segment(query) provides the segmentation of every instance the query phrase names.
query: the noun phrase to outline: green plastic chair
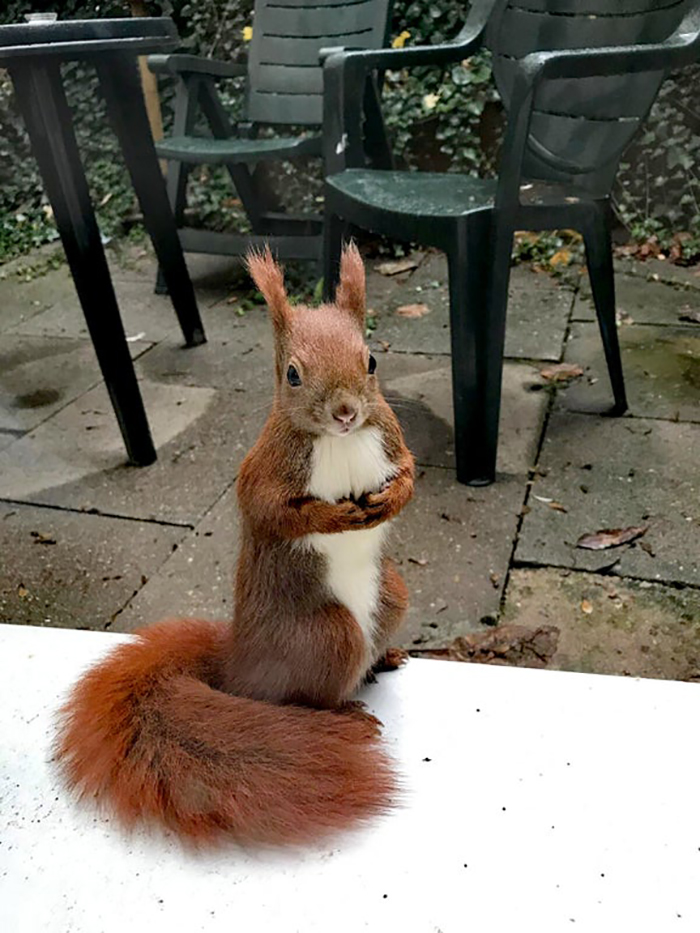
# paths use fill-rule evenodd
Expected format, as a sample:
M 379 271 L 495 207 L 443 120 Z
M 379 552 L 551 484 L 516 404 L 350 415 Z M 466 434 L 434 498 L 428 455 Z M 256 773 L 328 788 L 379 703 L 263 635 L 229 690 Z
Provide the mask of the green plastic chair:
M 281 259 L 321 259 L 323 218 L 319 215 L 293 216 L 283 211 L 264 170 L 270 162 L 323 156 L 321 140 L 323 72 L 318 50 L 328 45 L 377 50 L 387 42 L 391 0 L 256 0 L 252 36 L 246 62 L 227 62 L 181 54 L 150 56 L 148 65 L 155 74 L 167 74 L 177 78 L 173 134 L 157 145 L 158 155 L 169 162 L 166 186 L 185 251 L 242 256 L 251 247 L 268 243 Z M 223 165 L 227 168 L 251 226 L 253 236 L 187 228 L 184 224 L 187 174 L 197 164 Z M 233 125 L 215 87 L 220 78 L 246 77 L 243 122 Z M 371 84 L 367 88 L 367 106 L 374 118 L 371 135 L 374 164 L 390 166 L 391 156 L 376 95 Z M 195 125 L 201 113 L 212 135 L 195 135 Z M 273 126 L 281 135 L 258 137 L 262 126 Z
M 622 153 L 649 111 L 668 69 L 689 65 L 700 57 L 700 0 L 474 0 L 466 25 L 452 43 L 363 53 L 331 52 L 325 62 L 326 205 L 324 274 L 327 298 L 334 293 L 342 237 L 350 224 L 403 240 L 412 240 L 442 249 L 448 257 L 455 440 L 457 479 L 464 484 L 484 485 L 495 479 L 505 327 L 513 233 L 517 229 L 576 229 L 583 234 L 592 291 L 615 401 L 610 413 L 621 414 L 627 407 L 615 318 L 615 301 L 610 234 L 610 190 Z M 367 167 L 361 144 L 362 100 L 357 90 L 373 71 L 450 63 L 466 58 L 485 45 L 492 50 L 494 77 L 509 116 L 497 181 L 452 174 L 377 171 Z

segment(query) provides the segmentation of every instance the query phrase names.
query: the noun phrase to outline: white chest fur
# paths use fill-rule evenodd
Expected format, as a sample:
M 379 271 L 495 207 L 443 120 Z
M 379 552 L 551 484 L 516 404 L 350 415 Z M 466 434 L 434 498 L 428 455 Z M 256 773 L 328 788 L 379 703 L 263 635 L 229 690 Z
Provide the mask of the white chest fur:
M 335 598 L 352 612 L 361 628 L 369 651 L 372 647 L 381 570 L 382 546 L 388 523 L 384 522 L 376 527 L 333 534 L 311 534 L 305 539 L 306 543 L 326 558 L 326 585 Z M 379 490 L 395 472 L 385 453 L 380 432 L 377 428 L 368 427 L 346 436 L 325 436 L 315 440 L 311 474 L 307 490 L 310 495 L 331 502 L 350 496 L 358 497 L 365 493 Z

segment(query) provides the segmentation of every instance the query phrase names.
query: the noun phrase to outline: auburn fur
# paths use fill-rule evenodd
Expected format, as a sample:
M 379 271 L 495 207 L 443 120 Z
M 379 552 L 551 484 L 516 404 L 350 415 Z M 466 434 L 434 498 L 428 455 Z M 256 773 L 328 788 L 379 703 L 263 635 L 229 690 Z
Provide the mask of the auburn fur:
M 143 823 L 168 828 L 197 845 L 230 838 L 245 843 L 285 844 L 309 842 L 387 811 L 396 795 L 396 778 L 378 737 L 378 722 L 351 699 L 371 669 L 395 669 L 403 658 L 388 647 L 406 612 L 406 585 L 385 553 L 383 524 L 394 518 L 412 497 L 413 463 L 394 415 L 381 394 L 364 339 L 364 276 L 360 256 L 352 246 L 343 255 L 338 303 L 317 309 L 288 303 L 281 271 L 268 252 L 250 259 L 250 271 L 269 304 L 274 326 L 276 350 L 274 405 L 259 439 L 244 461 L 236 481 L 241 518 L 234 618 L 228 624 L 186 619 L 160 623 L 139 632 L 87 672 L 75 686 L 60 714 L 55 757 L 68 785 L 81 797 L 95 799 L 128 826 Z M 285 378 L 291 366 L 296 378 Z

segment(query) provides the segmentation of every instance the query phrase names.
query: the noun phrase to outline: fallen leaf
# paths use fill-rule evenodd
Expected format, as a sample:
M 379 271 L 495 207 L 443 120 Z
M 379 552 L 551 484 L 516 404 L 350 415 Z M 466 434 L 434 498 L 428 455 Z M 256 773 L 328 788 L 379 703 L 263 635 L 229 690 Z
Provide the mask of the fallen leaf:
M 23 598 L 27 597 L 28 593 L 27 588 L 23 584 L 19 584 L 17 590 L 17 594 L 19 598 Z
M 689 322 L 693 323 L 700 324 L 700 311 L 688 311 L 679 315 L 679 321 Z
M 631 542 L 644 535 L 648 529 L 648 526 L 632 526 L 624 529 L 605 529 L 592 533 L 582 535 L 576 543 L 576 547 L 594 550 L 600 550 L 619 546 Z
M 429 313 L 430 310 L 426 304 L 407 304 L 398 307 L 396 310 L 397 315 L 407 318 L 419 318 Z
M 644 551 L 651 557 L 655 557 L 655 553 L 653 550 L 651 545 L 646 541 L 640 541 L 640 548 Z
M 568 265 L 571 259 L 571 252 L 567 249 L 561 249 L 553 254 L 549 261 L 551 266 L 555 267 L 559 265 Z
M 49 535 L 46 535 L 40 532 L 36 531 L 31 531 L 30 534 L 34 539 L 34 543 L 50 545 L 57 544 L 56 539 Z
M 546 667 L 557 649 L 560 631 L 556 626 L 545 626 L 530 628 L 512 624 L 494 625 L 486 631 L 472 633 L 456 638 L 448 647 L 440 649 L 419 649 L 418 653 L 423 657 L 442 658 L 456 661 L 515 665 L 533 667 Z
M 540 370 L 540 375 L 545 379 L 554 382 L 559 382 L 564 381 L 582 376 L 584 372 L 583 368 L 579 365 L 574 363 L 560 363 L 550 365 Z
M 418 261 L 410 257 L 394 261 L 385 262 L 375 267 L 375 271 L 384 276 L 393 276 L 398 274 L 416 269 L 418 266 Z
M 589 600 L 583 599 L 580 607 L 583 613 L 588 614 L 592 614 L 593 610 L 593 606 Z
M 568 509 L 562 504 L 553 500 L 552 502 L 548 503 L 549 508 L 556 511 L 567 513 Z

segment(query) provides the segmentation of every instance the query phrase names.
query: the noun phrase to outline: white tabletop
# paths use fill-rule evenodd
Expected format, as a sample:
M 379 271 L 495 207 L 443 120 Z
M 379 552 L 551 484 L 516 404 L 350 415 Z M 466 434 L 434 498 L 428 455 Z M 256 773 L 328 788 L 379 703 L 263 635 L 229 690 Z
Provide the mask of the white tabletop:
M 108 820 L 72 805 L 54 779 L 48 757 L 51 717 L 62 695 L 81 670 L 124 636 L 0 625 L 0 930 L 15 933 L 87 933 L 233 931 L 276 933 L 353 933 L 364 930 L 403 933 L 535 931 L 700 931 L 700 802 L 699 763 L 700 688 L 691 684 L 416 660 L 399 672 L 384 675 L 366 694 L 367 702 L 385 723 L 385 734 L 405 776 L 406 806 L 369 828 L 322 847 L 288 852 L 245 851 L 232 847 L 215 855 L 187 855 L 172 838 L 125 837 Z

